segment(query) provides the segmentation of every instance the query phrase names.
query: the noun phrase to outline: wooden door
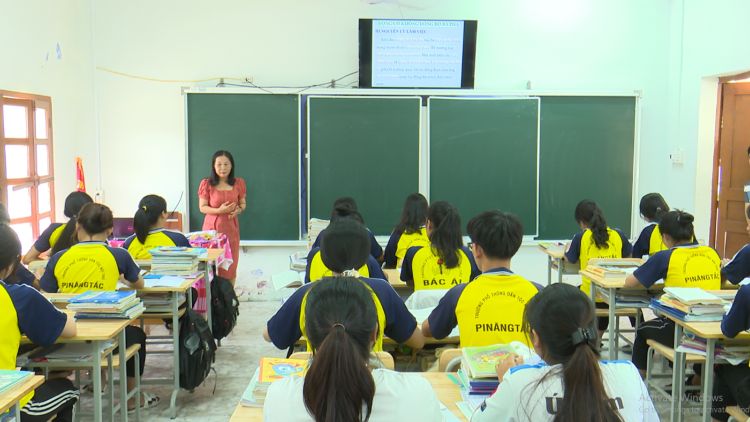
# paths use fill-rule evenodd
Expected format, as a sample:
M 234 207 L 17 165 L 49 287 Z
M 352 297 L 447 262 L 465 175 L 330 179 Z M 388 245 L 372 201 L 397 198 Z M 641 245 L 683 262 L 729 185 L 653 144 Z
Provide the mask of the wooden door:
M 750 182 L 750 165 L 748 157 L 748 147 L 750 147 L 750 83 L 724 83 L 722 87 L 722 106 L 719 135 L 718 196 L 717 229 L 716 247 L 721 257 L 730 258 L 746 244 L 750 243 L 748 235 L 748 221 L 745 214 L 745 195 L 744 188 L 746 183 Z

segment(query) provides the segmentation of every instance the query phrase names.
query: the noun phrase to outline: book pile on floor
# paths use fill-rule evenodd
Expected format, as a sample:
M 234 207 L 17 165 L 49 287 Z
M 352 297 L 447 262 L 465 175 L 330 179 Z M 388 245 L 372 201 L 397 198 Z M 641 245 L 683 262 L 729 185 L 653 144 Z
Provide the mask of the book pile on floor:
M 67 309 L 75 311 L 75 318 L 133 319 L 141 315 L 144 310 L 144 306 L 134 290 L 128 291 L 89 291 L 80 295 L 68 299 L 68 304 Z
M 725 360 L 733 365 L 738 365 L 746 361 L 750 358 L 750 353 L 746 344 L 734 345 L 726 345 L 715 343 L 714 357 L 718 360 Z M 707 343 L 705 339 L 693 335 L 688 332 L 682 339 L 677 351 L 705 356 L 707 353 Z
M 312 249 L 312 247 L 321 231 L 322 231 L 329 225 L 330 221 L 314 218 L 310 218 L 308 226 L 308 250 Z
M 290 256 L 290 269 L 297 271 L 306 271 L 308 251 L 298 251 Z
M 199 262 L 199 257 L 207 252 L 207 248 L 179 247 L 161 247 L 154 249 L 148 251 L 152 256 L 152 264 L 150 274 L 157 275 L 189 276 L 198 272 Z
M 308 368 L 308 360 L 292 359 L 270 358 L 262 357 L 259 366 L 256 370 L 252 379 L 241 399 L 241 405 L 249 407 L 262 407 L 269 387 L 272 383 L 286 377 L 295 376 L 304 376 Z
M 664 289 L 666 293 L 659 299 L 651 299 L 651 308 L 676 318 L 682 321 L 691 322 L 721 321 L 729 302 L 718 297 L 699 288 L 687 288 L 669 287 Z

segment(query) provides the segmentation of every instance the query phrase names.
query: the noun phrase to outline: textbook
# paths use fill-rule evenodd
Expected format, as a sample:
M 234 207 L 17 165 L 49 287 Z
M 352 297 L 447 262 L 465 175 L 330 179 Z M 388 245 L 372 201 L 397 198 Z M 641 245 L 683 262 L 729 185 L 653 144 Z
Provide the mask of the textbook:
M 671 316 L 682 321 L 691 322 L 702 322 L 721 321 L 724 313 L 713 313 L 701 315 L 697 315 L 689 314 L 667 305 L 658 299 L 652 298 L 650 307 L 663 313 Z
M 265 394 L 272 383 L 285 377 L 296 376 L 304 376 L 308 368 L 308 361 L 301 359 L 292 359 L 272 358 L 262 357 L 260 361 L 258 377 L 256 386 L 254 392 L 257 396 L 261 393 Z
M 84 311 L 77 311 L 75 315 L 75 319 L 124 319 L 133 320 L 142 314 L 145 309 L 143 304 L 139 301 L 137 304 L 121 312 L 114 312 L 98 310 Z
M 722 304 L 722 299 L 717 296 L 707 292 L 700 288 L 696 287 L 692 288 L 680 287 L 668 287 L 663 290 L 667 293 L 681 302 L 687 305 L 704 304 Z
M 554 249 L 558 249 L 561 248 L 565 246 L 562 242 L 555 242 L 541 241 L 537 244 L 541 247 L 546 250 Z
M 499 344 L 477 347 L 466 347 L 462 348 L 462 362 L 463 368 L 471 378 L 497 378 L 497 374 L 494 366 L 512 353 L 516 353 L 524 358 L 525 364 L 529 364 L 529 361 L 532 356 L 531 350 L 524 344 L 518 341 L 514 341 L 509 344 Z
M 255 372 L 248 386 L 242 396 L 240 402 L 242 406 L 249 407 L 263 407 L 265 396 L 260 397 L 256 398 L 253 393 L 256 387 L 259 377 L 260 367 L 258 367 Z
M 669 294 L 664 294 L 660 299 L 661 302 L 667 306 L 674 308 L 687 314 L 702 315 L 715 313 L 723 315 L 725 310 L 725 304 L 723 303 L 703 305 L 704 304 L 687 305 Z
M 181 247 L 161 247 L 149 250 L 149 252 L 152 256 L 152 261 L 151 274 L 158 275 L 187 276 L 194 274 L 198 271 L 199 261 L 200 256 L 207 252 L 207 248 Z
M 95 302 L 73 302 L 68 304 L 67 309 L 79 312 L 93 312 L 116 313 L 122 312 L 138 304 L 139 298 L 135 295 L 130 295 L 125 301 L 117 303 Z
M 301 253 L 298 252 L 290 256 L 290 269 L 297 271 L 305 271 L 307 266 L 307 253 L 301 258 L 297 256 Z
M 199 257 L 207 252 L 207 248 L 184 247 L 170 246 L 161 247 L 149 250 L 149 252 L 153 258 L 166 256 L 177 257 Z
M 117 304 L 129 301 L 136 296 L 136 292 L 133 290 L 129 291 L 88 291 L 72 298 L 68 299 L 68 303 L 72 304 L 83 303 L 96 303 Z
M 276 291 L 280 290 L 287 287 L 293 288 L 300 287 L 304 284 L 304 281 L 306 273 L 304 272 L 299 272 L 292 270 L 288 270 L 281 273 L 275 275 L 271 277 L 271 281 Z
M 28 371 L 4 370 L 0 370 L 0 398 L 4 397 L 23 384 L 27 380 L 34 375 L 34 372 Z
M 593 265 L 588 265 L 585 270 L 586 271 L 601 277 L 606 278 L 622 278 L 627 277 L 628 273 L 625 271 L 617 269 L 611 269 Z

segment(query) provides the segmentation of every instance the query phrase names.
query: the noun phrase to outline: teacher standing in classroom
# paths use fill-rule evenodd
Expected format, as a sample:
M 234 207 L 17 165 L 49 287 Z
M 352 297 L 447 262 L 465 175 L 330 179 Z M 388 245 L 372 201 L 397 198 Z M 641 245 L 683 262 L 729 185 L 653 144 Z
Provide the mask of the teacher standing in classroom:
M 200 211 L 205 214 L 203 230 L 214 230 L 218 233 L 223 233 L 227 236 L 231 250 L 233 262 L 228 271 L 219 267 L 219 276 L 229 279 L 234 287 L 239 256 L 239 242 L 240 238 L 238 216 L 246 210 L 246 186 L 244 180 L 240 178 L 235 178 L 235 167 L 233 157 L 229 151 L 221 150 L 212 155 L 211 176 L 203 180 L 199 187 L 199 203 Z

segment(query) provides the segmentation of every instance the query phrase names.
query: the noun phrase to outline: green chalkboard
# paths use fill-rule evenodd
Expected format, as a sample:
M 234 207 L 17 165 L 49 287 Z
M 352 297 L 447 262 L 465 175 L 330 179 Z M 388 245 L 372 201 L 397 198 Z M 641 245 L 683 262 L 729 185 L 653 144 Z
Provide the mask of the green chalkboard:
M 609 226 L 621 229 L 630 236 L 633 207 L 633 168 L 635 137 L 636 101 L 634 97 L 562 97 L 542 97 L 541 103 L 540 206 L 540 239 L 569 239 L 580 230 L 574 219 L 574 210 L 580 200 L 589 199 L 596 201 L 601 207 Z
M 430 202 L 445 200 L 456 206 L 461 216 L 463 227 L 474 216 L 486 210 L 499 209 L 517 215 L 523 223 L 525 235 L 537 235 L 537 193 L 539 126 L 539 98 L 517 99 L 483 98 L 429 98 L 429 158 Z
M 398 221 L 403 204 L 408 195 L 419 191 L 419 158 L 421 97 L 315 97 L 311 96 L 308 101 L 309 183 L 310 217 L 328 219 L 331 215 L 333 202 L 340 197 L 349 196 L 355 199 L 369 229 L 376 235 L 389 235 Z
M 201 230 L 204 216 L 199 210 L 198 189 L 201 181 L 210 176 L 211 157 L 218 150 L 228 150 L 234 155 L 236 169 L 235 176 L 244 179 L 247 186 L 247 210 L 239 216 L 241 240 L 300 240 L 299 176 L 300 136 L 299 95 L 237 94 L 190 93 L 187 100 L 188 168 L 190 211 L 190 230 Z

